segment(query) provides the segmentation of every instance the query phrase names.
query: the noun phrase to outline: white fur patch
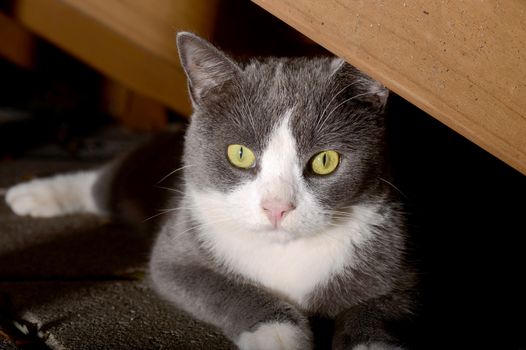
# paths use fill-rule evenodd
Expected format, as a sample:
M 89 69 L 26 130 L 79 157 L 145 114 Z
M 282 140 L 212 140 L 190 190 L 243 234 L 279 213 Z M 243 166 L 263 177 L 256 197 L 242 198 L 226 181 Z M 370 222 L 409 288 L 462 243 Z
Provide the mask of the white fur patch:
M 99 213 L 94 197 L 92 193 L 92 188 L 98 176 L 98 171 L 87 171 L 69 174 L 57 175 L 52 177 L 33 180 L 16 185 L 10 188 L 6 194 L 6 202 L 17 215 L 28 215 L 34 217 L 52 217 L 76 212 Z
M 382 342 L 374 342 L 366 344 L 361 344 L 354 347 L 353 348 L 352 350 L 403 350 L 403 348 L 399 347 L 399 346 L 387 344 Z
M 268 323 L 260 325 L 254 332 L 243 332 L 236 342 L 236 345 L 242 350 L 307 350 L 312 349 L 311 335 L 298 327 L 288 323 Z
M 276 241 L 265 235 L 252 232 L 250 228 L 241 226 L 235 220 L 219 219 L 220 223 L 214 224 L 214 219 L 204 218 L 200 215 L 206 226 L 202 230 L 205 241 L 219 262 L 224 264 L 228 268 L 256 282 L 261 284 L 301 306 L 308 309 L 306 297 L 313 291 L 316 286 L 326 284 L 331 276 L 341 271 L 347 266 L 354 266 L 353 254 L 355 247 L 361 244 L 371 236 L 370 223 L 374 223 L 380 220 L 375 207 L 357 206 L 349 214 L 353 216 L 337 227 L 329 227 L 318 233 L 284 242 Z M 196 193 L 196 203 L 203 206 L 202 210 L 209 208 L 210 212 L 217 212 L 222 203 L 218 198 L 212 199 L 210 194 Z
M 378 214 L 376 206 L 356 206 L 348 211 L 348 217 L 335 224 L 308 190 L 304 182 L 297 154 L 295 141 L 287 123 L 291 112 L 289 110 L 282 124 L 275 130 L 260 160 L 261 170 L 254 181 L 242 185 L 234 191 L 227 194 L 194 188 L 189 185 L 187 189 L 194 213 L 202 225 L 203 240 L 218 261 L 229 269 L 263 285 L 300 306 L 306 308 L 307 297 L 317 285 L 323 285 L 335 274 L 354 264 L 353 256 L 355 247 L 371 237 L 371 224 L 377 224 L 384 219 Z M 273 198 L 293 202 L 297 207 L 285 216 L 279 229 L 274 229 L 262 209 L 260 204 L 263 198 Z

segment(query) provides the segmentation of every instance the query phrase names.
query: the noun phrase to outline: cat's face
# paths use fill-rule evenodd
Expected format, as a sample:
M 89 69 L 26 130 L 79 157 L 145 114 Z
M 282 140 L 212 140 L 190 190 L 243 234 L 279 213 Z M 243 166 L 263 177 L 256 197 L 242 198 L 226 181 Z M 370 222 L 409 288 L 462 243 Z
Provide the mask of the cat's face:
M 339 59 L 329 58 L 307 59 L 273 59 L 241 65 L 234 62 L 204 41 L 189 34 L 183 34 L 178 37 L 181 58 L 189 79 L 190 90 L 195 110 L 185 143 L 185 180 L 195 214 L 204 225 L 221 227 L 223 231 L 234 231 L 268 236 L 272 240 L 285 241 L 318 233 L 341 223 L 351 214 L 353 205 L 362 204 L 375 195 L 383 164 L 383 120 L 381 115 L 387 95 L 387 90 Z

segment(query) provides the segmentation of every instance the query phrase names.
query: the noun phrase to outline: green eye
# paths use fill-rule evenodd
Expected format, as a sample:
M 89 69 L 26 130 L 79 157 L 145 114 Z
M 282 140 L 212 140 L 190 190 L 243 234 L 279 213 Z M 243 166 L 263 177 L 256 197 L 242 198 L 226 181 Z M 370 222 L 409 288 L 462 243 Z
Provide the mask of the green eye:
M 246 169 L 253 167 L 255 163 L 255 156 L 253 152 L 248 148 L 242 145 L 237 144 L 233 144 L 228 146 L 227 151 L 227 157 L 231 164 L 239 168 Z
M 311 167 L 314 172 L 319 175 L 327 175 L 331 173 L 336 169 L 339 164 L 340 159 L 339 155 L 336 151 L 330 150 L 326 150 L 328 151 L 323 151 L 319 153 L 314 156 L 311 162 Z

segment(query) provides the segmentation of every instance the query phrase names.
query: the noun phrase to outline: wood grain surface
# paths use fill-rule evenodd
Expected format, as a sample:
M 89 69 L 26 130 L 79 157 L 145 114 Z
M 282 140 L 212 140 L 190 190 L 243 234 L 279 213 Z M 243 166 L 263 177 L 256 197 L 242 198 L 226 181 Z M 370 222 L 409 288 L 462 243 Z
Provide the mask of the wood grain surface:
M 383 83 L 390 89 L 521 172 L 526 175 L 526 2 L 522 0 L 493 1 L 475 0 L 468 1 L 376 0 L 252 0 L 262 7 L 335 54 L 344 58 Z
M 218 0 L 150 0 L 146 1 L 138 0 L 18 0 L 15 4 L 15 18 L 33 31 L 131 89 L 164 104 L 184 115 L 190 115 L 191 108 L 187 94 L 186 80 L 179 63 L 175 43 L 175 33 L 180 29 L 191 30 L 205 36 L 211 32 L 215 23 Z

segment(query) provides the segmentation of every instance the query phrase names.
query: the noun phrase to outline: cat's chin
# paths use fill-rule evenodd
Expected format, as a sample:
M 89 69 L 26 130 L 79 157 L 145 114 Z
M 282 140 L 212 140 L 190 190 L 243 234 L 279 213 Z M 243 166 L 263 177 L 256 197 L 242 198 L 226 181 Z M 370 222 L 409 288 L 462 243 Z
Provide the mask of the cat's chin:
M 304 235 L 299 234 L 282 227 L 275 228 L 270 226 L 262 229 L 258 231 L 258 235 L 265 238 L 272 242 L 279 243 L 286 243 L 302 238 Z

